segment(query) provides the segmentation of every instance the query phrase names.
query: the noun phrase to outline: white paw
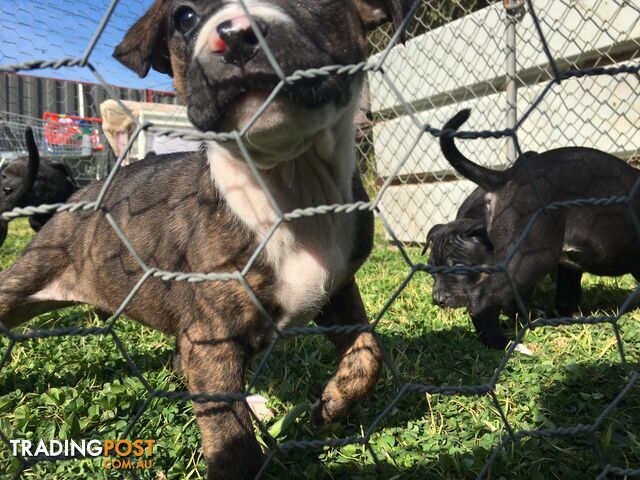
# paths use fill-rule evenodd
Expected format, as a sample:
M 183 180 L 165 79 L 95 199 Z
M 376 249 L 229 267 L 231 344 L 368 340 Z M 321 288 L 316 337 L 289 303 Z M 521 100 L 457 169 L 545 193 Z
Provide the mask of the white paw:
M 522 343 L 519 343 L 514 349 L 515 351 L 527 356 L 535 356 L 534 352 L 530 350 L 527 346 Z
M 257 418 L 261 420 L 271 418 L 275 415 L 266 405 L 268 403 L 266 398 L 258 394 L 254 394 L 247 397 L 246 399 L 249 406 Z

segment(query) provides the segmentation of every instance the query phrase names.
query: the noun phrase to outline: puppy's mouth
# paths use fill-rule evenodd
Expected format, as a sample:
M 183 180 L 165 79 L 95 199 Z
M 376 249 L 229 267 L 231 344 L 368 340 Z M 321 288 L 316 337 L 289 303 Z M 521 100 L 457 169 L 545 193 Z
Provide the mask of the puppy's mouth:
M 464 297 L 460 296 L 458 297 L 449 298 L 442 302 L 440 306 L 442 307 L 449 308 L 459 308 L 466 307 L 468 303 L 468 302 Z
M 251 92 L 262 92 L 265 98 L 281 83 L 280 77 L 271 72 L 262 72 L 240 75 L 225 79 L 212 78 L 203 71 L 195 71 L 190 74 L 187 84 L 188 114 L 194 126 L 202 131 L 217 131 L 243 128 L 243 125 L 235 125 L 228 121 L 229 112 Z M 332 74 L 313 78 L 301 78 L 284 84 L 278 94 L 305 109 L 316 109 L 331 103 L 339 107 L 347 104 L 350 100 L 349 78 L 345 75 Z

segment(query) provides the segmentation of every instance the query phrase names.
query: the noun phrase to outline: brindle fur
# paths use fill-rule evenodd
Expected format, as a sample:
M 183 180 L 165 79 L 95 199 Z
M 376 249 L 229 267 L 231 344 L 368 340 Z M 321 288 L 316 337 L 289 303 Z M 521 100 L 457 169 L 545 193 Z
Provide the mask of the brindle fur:
M 150 157 L 120 170 L 108 190 L 102 210 L 59 214 L 43 227 L 13 266 L 0 273 L 0 322 L 12 328 L 39 313 L 73 303 L 90 303 L 101 311 L 113 313 L 145 273 L 105 218 L 108 211 L 146 265 L 170 271 L 197 272 L 229 272 L 243 269 L 261 241 L 232 212 L 212 181 L 207 155 L 197 153 Z M 125 308 L 125 315 L 177 338 L 190 393 L 227 394 L 243 392 L 246 362 L 269 343 L 275 334 L 270 323 L 261 314 L 242 284 L 236 281 L 178 282 L 149 277 Z M 176 89 L 185 98 L 190 115 L 202 130 L 228 115 L 218 104 L 208 104 L 205 85 L 201 98 L 193 94 L 195 79 L 186 73 L 190 65 L 188 48 L 166 32 L 173 0 L 157 0 L 146 15 L 132 28 L 116 51 L 118 58 L 143 76 L 151 67 L 173 75 Z M 327 56 L 292 65 L 307 68 L 321 61 L 361 61 L 364 57 L 364 37 L 366 29 L 391 18 L 397 26 L 408 6 L 408 0 L 362 0 L 322 2 L 325 12 L 307 4 L 284 0 L 272 0 L 287 5 L 290 12 L 311 11 L 294 17 L 301 25 L 299 36 L 315 31 Z M 195 406 L 209 479 L 251 479 L 260 468 L 261 451 L 255 438 L 249 414 L 243 402 L 195 402 Z M 312 409 L 312 416 L 319 424 L 337 420 L 374 388 L 381 369 L 381 353 L 371 332 L 330 335 L 340 358 L 338 370 Z M 366 324 L 367 317 L 353 276 L 372 249 L 373 223 L 371 211 L 344 214 L 355 225 L 346 272 L 334 286 L 315 319 L 320 326 Z M 245 277 L 248 286 L 271 317 L 278 318 L 281 308 L 277 301 L 273 270 L 263 250 Z M 95 200 L 103 184 L 99 183 L 80 190 L 69 201 Z M 327 83 L 324 87 L 313 85 L 309 91 L 338 95 L 325 101 L 340 103 L 339 92 Z M 367 198 L 356 170 L 353 179 L 353 202 Z M 335 26 L 336 19 L 353 28 L 344 30 Z M 287 55 L 291 50 L 287 43 L 277 54 Z M 345 6 L 338 16 L 332 11 L 339 5 Z M 313 19 L 326 19 L 321 25 L 309 23 Z
M 121 170 L 105 199 L 103 210 L 59 214 L 43 227 L 15 264 L 0 274 L 0 322 L 12 328 L 39 313 L 71 304 L 76 301 L 43 302 L 32 296 L 54 282 L 63 290 L 80 289 L 83 301 L 105 312 L 114 312 L 144 273 L 105 218 L 104 211 L 108 211 L 146 264 L 170 271 L 228 272 L 243 269 L 258 243 L 228 211 L 211 182 L 205 155 L 194 153 L 165 155 L 140 161 Z M 190 392 L 220 394 L 242 392 L 245 361 L 269 343 L 274 333 L 268 321 L 262 317 L 240 282 L 172 282 L 150 277 L 126 307 L 125 315 L 179 339 L 183 367 Z M 210 472 L 216 472 L 216 478 L 243 478 L 255 473 L 259 455 L 249 416 L 242 405 L 196 404 L 196 412 L 203 435 L 203 448 Z M 313 413 L 315 420 L 321 423 L 338 420 L 351 405 L 368 393 L 376 383 L 380 368 L 380 353 L 372 334 L 331 335 L 341 358 L 338 373 L 328 385 Z M 343 288 L 335 293 L 316 320 L 322 325 L 368 323 L 355 283 L 352 278 Z M 273 297 L 273 273 L 260 256 L 246 278 L 248 285 L 268 312 L 275 317 L 278 309 Z M 369 213 L 359 212 L 357 216 L 359 243 L 353 262 L 354 273 L 370 252 L 373 224 Z M 70 201 L 94 200 L 102 186 L 101 182 L 80 190 Z M 359 179 L 354 179 L 357 200 L 365 200 Z M 82 286 L 71 285 L 82 279 Z M 242 444 L 243 454 L 237 449 Z

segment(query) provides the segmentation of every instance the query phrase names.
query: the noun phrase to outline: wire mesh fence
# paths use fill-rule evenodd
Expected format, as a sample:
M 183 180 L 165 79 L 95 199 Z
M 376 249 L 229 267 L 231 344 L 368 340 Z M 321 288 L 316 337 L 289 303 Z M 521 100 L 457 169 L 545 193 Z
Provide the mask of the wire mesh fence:
M 292 337 L 315 335 L 373 333 L 383 353 L 386 347 L 377 332 L 380 322 L 411 283 L 424 281 L 426 274 L 442 273 L 452 275 L 479 273 L 505 276 L 522 319 L 530 316 L 508 268 L 513 257 L 541 217 L 554 210 L 623 205 L 633 218 L 636 238 L 640 238 L 640 224 L 633 204 L 640 182 L 614 198 L 579 198 L 556 203 L 542 201 L 508 255 L 490 266 L 436 267 L 417 261 L 408 245 L 422 240 L 429 226 L 451 216 L 468 192 L 452 170 L 442 170 L 443 160 L 433 151 L 440 137 L 472 139 L 474 156 L 486 156 L 485 165 L 508 165 L 508 147 L 520 155 L 526 150 L 547 150 L 557 145 L 576 144 L 602 148 L 632 160 L 635 156 L 634 129 L 637 112 L 638 44 L 633 33 L 640 19 L 640 7 L 628 1 L 601 1 L 586 10 L 577 2 L 527 1 L 518 13 L 520 22 L 529 22 L 529 27 L 520 31 L 517 77 L 508 79 L 504 69 L 505 45 L 502 37 L 493 35 L 493 26 L 503 33 L 515 12 L 506 13 L 502 5 L 485 2 L 416 2 L 398 30 L 381 30 L 371 35 L 372 58 L 354 65 L 330 65 L 303 71 L 283 72 L 264 38 L 256 39 L 280 78 L 277 86 L 249 123 L 237 131 L 204 133 L 156 126 L 129 115 L 136 128 L 94 200 L 23 208 L 1 214 L 4 220 L 41 213 L 99 211 L 140 267 L 139 280 L 109 320 L 100 326 L 26 330 L 17 334 L 0 324 L 8 343 L 0 364 L 0 369 L 7 368 L 13 350 L 22 342 L 64 336 L 103 336 L 112 340 L 129 368 L 144 387 L 144 400 L 121 432 L 123 438 L 129 437 L 153 401 L 163 399 L 179 402 L 241 402 L 250 410 L 247 403 L 277 344 Z M 409 396 L 484 397 L 500 418 L 504 435 L 475 475 L 487 479 L 504 450 L 521 448 L 522 439 L 591 438 L 598 462 L 584 467 L 597 478 L 640 477 L 640 465 L 612 465 L 598 444 L 598 435 L 614 411 L 636 390 L 640 378 L 635 357 L 629 360 L 620 324 L 622 316 L 631 311 L 640 288 L 633 289 L 614 315 L 532 318 L 525 321 L 488 380 L 480 383 L 435 385 L 406 382 L 394 366 L 394 357 L 384 352 L 384 364 L 393 383 L 392 398 L 358 434 L 338 438 L 318 437 L 308 440 L 279 440 L 255 414 L 252 418 L 265 444 L 266 458 L 258 477 L 266 476 L 280 459 L 301 450 L 327 451 L 351 445 L 364 447 L 383 478 L 388 475 L 371 440 L 382 423 L 397 413 L 398 406 Z M 242 270 L 205 272 L 172 272 L 147 262 L 148 252 L 135 250 L 125 230 L 104 205 L 105 194 L 118 182 L 117 172 L 138 135 L 148 132 L 164 137 L 207 142 L 235 142 L 278 216 Z M 317 215 L 343 215 L 366 210 L 374 212 L 395 251 L 406 264 L 405 276 L 368 325 L 281 328 L 276 317 L 260 302 L 246 280 L 277 229 L 290 222 Z M 152 277 L 167 282 L 235 282 L 241 285 L 274 334 L 245 389 L 234 393 L 209 392 L 197 394 L 164 390 L 149 383 L 115 329 L 130 303 Z M 366 175 L 372 200 L 282 211 L 268 190 L 244 139 L 253 124 L 284 86 L 320 76 L 358 76 L 366 73 L 371 104 L 364 102 L 359 122 L 359 161 Z M 499 382 L 510 364 L 515 362 L 516 348 L 532 330 L 594 324 L 609 325 L 624 377 L 624 385 L 590 423 L 515 430 L 508 418 L 508 406 L 501 400 Z M 99 56 L 102 37 L 121 38 L 106 28 L 119 1 L 104 6 L 101 19 L 86 18 L 86 48 L 43 59 L 17 59 L 0 67 L 0 72 L 13 73 L 41 69 L 77 68 L 89 72 L 116 101 L 118 97 L 93 59 Z M 478 100 L 476 130 L 456 131 L 440 129 L 451 113 Z M 10 475 L 17 479 L 36 464 L 74 459 L 72 455 L 17 457 L 18 465 Z M 502 91 L 510 79 L 522 88 L 517 100 L 518 115 L 513 125 L 501 128 L 513 107 Z M 405 46 L 394 46 L 401 33 L 408 34 Z M 1 439 L 9 449 L 11 432 L 2 432 Z M 459 39 L 466 48 L 462 53 L 453 49 Z M 448 73 L 447 79 L 438 78 L 437 67 Z M 420 193 L 422 185 L 436 188 Z M 430 312 L 417 312 L 427 321 Z M 586 28 L 589 42 L 582 42 Z M 450 23 L 453 14 L 462 18 Z M 599 33 L 594 37 L 588 24 Z M 413 68 L 400 68 L 408 62 Z
M 426 231 L 435 224 L 452 219 L 458 206 L 474 187 L 451 168 L 443 159 L 437 143 L 424 136 L 413 146 L 421 123 L 443 125 L 458 109 L 471 107 L 474 111 L 469 127 L 480 131 L 485 125 L 511 126 L 542 93 L 553 74 L 552 67 L 536 44 L 537 32 L 531 17 L 514 8 L 510 15 L 499 2 L 485 9 L 486 4 L 468 2 L 465 17 L 446 23 L 446 7 L 432 6 L 432 14 L 417 22 L 419 35 L 409 41 L 405 48 L 395 50 L 388 60 L 390 84 L 378 76 L 371 76 L 371 104 L 375 155 L 379 182 L 390 181 L 389 194 L 381 204 L 399 238 L 406 244 L 422 241 Z M 535 108 L 518 128 L 519 140 L 523 151 L 542 151 L 569 145 L 580 145 L 599 149 L 629 160 L 637 154 L 634 139 L 638 105 L 634 95 L 636 76 L 597 76 L 579 79 L 570 78 L 545 94 L 541 108 Z M 572 70 L 590 67 L 612 67 L 636 60 L 640 50 L 635 32 L 637 21 L 633 4 L 595 2 L 585 5 L 574 2 L 538 2 L 537 7 L 553 56 L 561 69 Z M 485 165 L 504 168 L 516 159 L 509 151 L 511 143 L 503 138 L 461 144 L 461 151 Z M 509 74 L 508 51 L 514 51 L 514 64 Z M 514 24 L 514 38 L 508 39 L 508 25 Z M 397 171 L 398 156 L 409 157 Z M 517 94 L 510 99 L 510 85 L 517 87 Z M 406 102 L 399 101 L 395 88 Z
M 25 141 L 25 134 L 27 127 L 31 127 L 39 149 L 44 156 L 63 162 L 68 166 L 76 181 L 81 185 L 85 185 L 105 177 L 107 170 L 105 140 L 100 131 L 100 119 L 92 118 L 87 119 L 66 115 L 58 115 L 49 112 L 41 119 L 5 112 L 0 123 L 0 156 L 3 163 L 0 168 L 7 165 L 14 159 L 27 155 L 27 149 Z
M 120 144 L 125 144 L 133 129 L 126 116 L 113 101 L 109 100 L 109 94 L 101 85 L 87 82 L 76 82 L 65 79 L 45 78 L 29 75 L 2 75 L 0 79 L 0 155 L 7 161 L 25 153 L 24 132 L 28 125 L 33 129 L 43 155 L 64 163 L 70 168 L 77 182 L 82 185 L 104 178 L 117 155 Z M 188 121 L 182 108 L 174 105 L 177 101 L 175 94 L 158 90 L 116 87 L 110 92 L 128 104 L 130 109 L 140 118 L 155 113 L 154 120 L 159 123 L 177 126 Z M 129 158 L 140 159 L 149 151 L 163 152 L 162 140 L 148 134 L 132 150 Z M 185 150 L 194 149 L 191 145 L 184 144 L 180 147 Z

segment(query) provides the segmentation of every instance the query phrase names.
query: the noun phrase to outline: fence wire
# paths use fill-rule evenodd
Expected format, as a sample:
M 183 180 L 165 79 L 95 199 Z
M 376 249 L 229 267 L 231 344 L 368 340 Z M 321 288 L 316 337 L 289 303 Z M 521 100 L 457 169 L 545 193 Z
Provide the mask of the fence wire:
M 533 0 L 526 0 L 526 14 L 534 24 L 538 35 L 535 53 L 545 55 L 549 70 L 535 74 L 548 80 L 519 117 L 512 129 L 461 131 L 443 130 L 423 120 L 385 69 L 387 59 L 400 35 L 404 33 L 411 37 L 429 29 L 425 24 L 417 28 L 411 20 L 415 14 L 424 21 L 424 14 L 432 9 L 432 26 L 443 24 L 449 19 L 429 1 L 416 1 L 410 13 L 395 34 L 383 29 L 372 37 L 372 50 L 382 52 L 367 61 L 352 65 L 330 65 L 285 75 L 261 34 L 257 40 L 281 80 L 248 124 L 238 131 L 205 133 L 157 127 L 150 123 L 141 124 L 91 62 L 92 54 L 118 2 L 112 0 L 85 50 L 79 56 L 54 59 L 38 59 L 0 66 L 0 73 L 15 73 L 47 68 L 85 68 L 129 115 L 137 127 L 94 201 L 17 208 L 0 216 L 5 220 L 51 212 L 73 212 L 92 210 L 100 212 L 141 268 L 139 279 L 112 317 L 102 327 L 78 328 L 33 329 L 16 334 L 0 323 L 0 331 L 9 341 L 0 361 L 0 369 L 5 368 L 15 346 L 22 342 L 53 337 L 99 335 L 111 338 L 128 366 L 146 389 L 147 397 L 141 408 L 134 413 L 122 435 L 126 439 L 155 398 L 184 402 L 243 402 L 250 412 L 247 400 L 277 343 L 294 336 L 334 333 L 373 332 L 384 354 L 384 363 L 396 385 L 395 397 L 360 435 L 335 439 L 295 440 L 280 442 L 271 435 L 261 419 L 252 413 L 253 418 L 268 445 L 268 453 L 258 477 L 264 476 L 277 457 L 299 450 L 343 447 L 347 445 L 365 446 L 383 476 L 388 476 L 370 441 L 376 430 L 406 396 L 430 394 L 488 397 L 504 425 L 504 438 L 495 448 L 476 478 L 486 478 L 500 453 L 512 444 L 519 445 L 522 438 L 593 437 L 603 423 L 637 385 L 640 379 L 636 364 L 627 362 L 619 325 L 620 319 L 632 306 L 640 291 L 640 285 L 631 293 L 615 315 L 610 315 L 529 319 L 521 328 L 488 382 L 471 385 L 423 385 L 403 382 L 376 331 L 379 323 L 410 282 L 420 281 L 419 272 L 453 274 L 487 273 L 508 275 L 508 264 L 537 221 L 550 210 L 611 205 L 627 205 L 635 223 L 636 233 L 640 239 L 640 223 L 631 204 L 640 186 L 640 178 L 624 197 L 586 198 L 563 202 L 542 203 L 507 256 L 495 265 L 466 267 L 435 267 L 413 260 L 387 213 L 380 207 L 395 179 L 405 166 L 424 136 L 483 140 L 499 138 L 513 143 L 518 153 L 522 154 L 520 134 L 524 131 L 529 135 L 538 128 L 525 129 L 544 103 L 569 81 L 605 78 L 616 82 L 622 76 L 639 77 L 640 64 L 635 61 L 615 66 L 590 65 L 583 68 L 557 64 L 556 55 L 547 40 L 548 26 L 544 17 L 538 17 Z M 235 141 L 279 217 L 243 270 L 224 272 L 171 272 L 146 264 L 101 200 L 117 179 L 115 175 L 136 138 L 146 131 L 159 136 L 206 141 Z M 282 212 L 266 186 L 244 142 L 245 134 L 283 87 L 300 80 L 335 74 L 353 75 L 370 71 L 395 97 L 396 103 L 419 131 L 408 139 L 410 147 L 397 159 L 371 201 L 319 206 Z M 407 275 L 369 325 L 316 327 L 305 327 L 282 330 L 248 285 L 246 277 L 278 226 L 314 215 L 342 214 L 368 209 L 374 212 L 408 267 Z M 137 366 L 114 327 L 137 292 L 151 276 L 169 282 L 239 282 L 276 334 L 244 391 L 228 394 L 214 392 L 195 394 L 154 388 Z M 627 373 L 625 386 L 592 423 L 565 427 L 517 430 L 511 426 L 496 390 L 500 377 L 527 332 L 542 328 L 586 324 L 606 324 L 611 326 L 622 366 Z M 640 477 L 640 470 L 612 465 L 602 461 L 597 479 Z M 51 457 L 18 458 L 20 466 L 12 478 L 19 478 L 29 468 L 38 463 L 70 460 L 77 457 L 60 455 Z M 365 165 L 371 158 L 370 123 L 360 128 L 361 152 Z M 511 278 L 509 279 L 514 300 L 522 317 L 528 319 L 528 311 Z M 626 6 L 636 10 L 640 22 L 640 9 L 631 2 L 621 0 L 613 3 L 619 9 Z M 464 14 L 473 10 L 463 2 L 451 2 Z M 0 432 L 0 439 L 9 449 L 10 445 L 6 432 Z M 488 3 L 476 2 L 473 9 Z M 538 188 L 532 178 L 532 188 Z

